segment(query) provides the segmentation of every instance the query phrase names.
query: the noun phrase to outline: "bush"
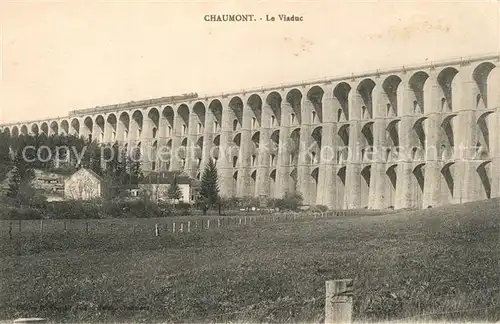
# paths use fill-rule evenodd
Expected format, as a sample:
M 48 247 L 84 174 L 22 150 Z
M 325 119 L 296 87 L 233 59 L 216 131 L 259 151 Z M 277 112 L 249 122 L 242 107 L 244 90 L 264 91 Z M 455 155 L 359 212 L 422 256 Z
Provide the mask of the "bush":
M 152 201 L 146 200 L 131 200 L 127 201 L 114 200 L 104 203 L 103 208 L 104 213 L 106 217 L 115 218 L 140 218 L 159 217 L 163 217 L 164 213 L 160 207 Z
M 47 202 L 45 212 L 48 218 L 57 219 L 82 219 L 103 218 L 104 215 L 99 201 L 69 201 Z
M 37 219 L 41 219 L 43 218 L 43 214 L 40 210 L 36 209 L 28 208 L 8 208 L 10 209 L 3 210 L 0 214 L 2 219 L 7 220 L 22 220 Z
M 312 212 L 318 213 L 319 212 L 324 212 L 328 211 L 328 207 L 324 205 L 314 205 L 310 207 L 309 211 Z
M 281 210 L 290 210 L 294 211 L 298 209 L 302 204 L 303 200 L 302 196 L 299 194 L 293 194 L 287 193 L 281 198 L 272 198 L 268 200 L 268 207 L 273 208 L 278 208 Z

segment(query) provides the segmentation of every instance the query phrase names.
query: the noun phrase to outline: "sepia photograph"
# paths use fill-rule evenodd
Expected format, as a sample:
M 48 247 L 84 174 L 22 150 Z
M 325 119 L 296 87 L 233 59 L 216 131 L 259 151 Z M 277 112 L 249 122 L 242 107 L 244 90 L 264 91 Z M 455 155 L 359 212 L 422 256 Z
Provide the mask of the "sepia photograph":
M 386 1 L 300 0 L 254 1 L 0 0 L 0 324 L 28 323 L 500 323 L 500 1 Z

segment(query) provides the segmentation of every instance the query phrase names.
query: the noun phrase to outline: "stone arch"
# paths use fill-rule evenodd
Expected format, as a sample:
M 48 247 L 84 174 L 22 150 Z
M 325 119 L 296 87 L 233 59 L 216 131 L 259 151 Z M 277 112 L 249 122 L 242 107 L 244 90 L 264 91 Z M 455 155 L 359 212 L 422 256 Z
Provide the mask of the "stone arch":
M 250 181 L 250 185 L 251 191 L 250 191 L 255 197 L 256 189 L 257 171 L 255 170 L 251 173 Z
M 412 198 L 413 207 L 419 208 L 423 208 L 423 195 L 425 187 L 425 169 L 426 163 L 420 163 L 413 168 L 412 172 L 412 176 L 410 179 L 410 186 L 411 190 L 410 194 Z
M 142 111 L 138 110 L 137 110 L 133 112 L 132 117 L 130 121 L 130 128 L 129 137 L 134 141 L 138 140 L 142 137 L 143 125 L 143 115 Z
M 148 128 L 150 128 L 151 129 L 147 129 L 148 135 L 152 138 L 157 138 L 160 121 L 160 115 L 159 111 L 156 107 L 152 107 L 149 111 L 147 115 L 148 119 L 151 124 Z
M 343 209 L 344 206 L 345 196 L 346 181 L 347 171 L 346 166 L 341 166 L 336 173 L 336 177 L 335 188 L 335 206 L 337 206 L 337 208 Z
M 77 136 L 80 134 L 80 122 L 78 118 L 74 118 L 71 120 L 70 127 L 70 134 Z
M 302 98 L 303 96 L 300 90 L 299 90 L 295 88 L 289 91 L 286 96 L 286 100 L 289 105 L 290 105 L 291 109 L 291 111 L 289 111 L 290 115 L 290 126 L 299 125 L 302 123 Z
M 61 131 L 60 132 L 61 135 L 69 135 L 69 125 L 68 120 L 65 119 L 61 121 L 60 126 Z
M 477 140 L 474 154 L 476 159 L 488 159 L 490 154 L 490 130 L 495 124 L 495 115 L 491 111 L 487 111 L 482 114 L 478 117 L 477 124 L 477 131 L 476 136 Z
M 234 195 L 237 191 L 238 177 L 238 172 L 237 170 L 233 173 L 232 180 L 232 192 Z
M 296 167 L 292 167 L 290 173 L 288 174 L 288 178 L 287 185 L 288 183 L 287 189 L 288 187 L 288 192 L 293 193 L 297 192 L 298 175 L 298 171 Z
M 271 154 L 275 154 L 279 152 L 278 151 L 280 143 L 280 130 L 276 130 L 272 132 L 270 137 L 271 143 L 270 152 Z
M 130 117 L 128 113 L 127 112 L 123 112 L 119 115 L 119 119 L 117 123 L 117 136 L 118 140 L 123 141 L 128 141 L 130 133 Z
M 233 130 L 237 130 L 241 128 L 242 127 L 243 119 L 243 103 L 240 97 L 236 96 L 230 100 L 229 105 L 230 110 L 229 108 L 228 114 L 229 112 L 231 117 L 231 121 L 233 124 Z M 236 124 L 234 124 L 234 121 L 236 121 Z
M 89 116 L 84 119 L 83 123 L 82 136 L 87 140 L 91 141 L 95 140 L 92 138 L 93 125 L 94 123 L 91 117 Z
M 341 164 L 347 162 L 349 155 L 349 137 L 350 125 L 348 124 L 344 124 L 339 128 L 337 133 L 339 140 L 339 144 L 340 144 L 337 149 L 337 163 Z
M 310 124 L 323 123 L 323 102 L 322 104 L 324 94 L 324 90 L 320 86 L 314 85 L 316 86 L 311 87 L 306 96 L 312 107 L 311 115 Z
M 189 126 L 189 122 L 190 112 L 189 107 L 185 104 L 181 104 L 177 109 L 177 118 L 176 122 L 179 124 L 180 128 L 179 130 L 181 135 L 184 136 L 188 134 Z
M 319 127 L 314 128 L 312 132 L 311 133 L 311 138 L 313 145 L 311 152 L 310 160 L 308 162 L 312 164 L 316 164 L 319 163 L 322 145 L 322 126 L 317 126 Z
M 249 110 L 250 115 L 248 116 L 251 117 L 250 124 L 250 129 L 255 130 L 253 129 L 258 129 L 261 127 L 262 123 L 263 113 L 262 100 L 260 96 L 256 94 L 251 94 L 253 95 L 250 95 L 247 101 L 247 105 L 250 109 Z M 241 123 L 240 119 L 237 120 Z
M 297 166 L 298 161 L 298 157 L 300 150 L 300 128 L 295 128 L 291 133 L 287 143 L 287 150 L 289 153 L 289 165 Z
M 26 125 L 22 125 L 20 128 L 20 132 L 21 134 L 26 136 L 27 134 L 28 136 L 28 129 Z
M 241 147 L 241 140 L 242 136 L 241 133 L 237 133 L 233 138 L 232 143 L 233 143 L 231 153 L 231 155 L 233 162 L 237 164 L 240 153 Z
M 453 171 L 454 162 L 449 162 L 444 165 L 441 169 L 441 201 L 445 204 L 452 203 L 453 201 L 455 190 L 454 169 Z
M 490 72 L 497 66 L 490 62 L 482 62 L 476 66 L 472 73 L 473 80 L 475 81 L 475 93 L 473 94 L 476 98 L 476 109 L 489 109 L 488 98 L 488 79 Z
M 335 86 L 333 91 L 334 103 L 335 101 L 334 107 L 337 107 L 336 118 L 338 122 L 349 121 L 349 93 L 351 90 L 351 86 L 345 82 L 341 82 Z
M 486 105 L 487 109 L 496 109 L 500 108 L 500 68 L 496 67 L 488 73 L 486 91 Z
M 438 85 L 440 86 L 441 103 L 441 107 L 440 111 L 444 112 L 453 111 L 455 108 L 453 104 L 453 86 L 455 78 L 458 73 L 457 69 L 453 67 L 447 67 L 442 69 L 438 75 L 437 78 Z
M 58 121 L 52 121 L 50 124 L 49 136 L 52 135 L 58 135 L 59 133 L 59 126 L 57 122 Z
M 484 199 L 490 199 L 491 197 L 491 161 L 486 161 L 482 163 L 477 167 L 476 171 L 478 175 L 479 179 L 480 187 L 480 197 Z
M 209 110 L 212 114 L 213 115 L 213 119 L 212 132 L 215 133 L 219 132 L 220 128 L 222 124 L 222 113 L 223 111 L 221 102 L 217 99 L 213 99 L 209 105 Z M 209 125 L 205 126 L 206 127 Z
M 162 115 L 164 122 L 165 120 L 165 125 L 161 125 L 160 128 L 164 127 L 164 131 L 163 135 L 166 137 L 172 137 L 174 133 L 174 123 L 175 115 L 174 110 L 172 106 L 165 106 L 162 111 Z
M 360 143 L 362 151 L 361 154 L 361 161 L 368 162 L 372 160 L 373 158 L 373 151 L 374 139 L 373 128 L 374 122 L 368 122 L 363 125 L 363 126 L 361 130 L 361 134 Z
M 107 142 L 112 142 L 114 143 L 117 139 L 117 125 L 118 121 L 116 115 L 112 113 L 107 116 L 106 120 L 105 133 L 104 131 L 105 136 L 104 141 Z
M 258 131 L 252 135 L 251 140 L 253 144 L 253 152 L 255 152 L 259 149 L 260 141 L 260 132 Z
M 194 119 L 196 127 L 196 134 L 203 134 L 204 132 L 206 115 L 206 111 L 205 106 L 202 102 L 198 101 L 193 107 Z
M 43 133 L 48 136 L 49 134 L 49 129 L 48 124 L 47 122 L 43 122 L 40 124 L 40 128 L 42 132 Z
M 97 138 L 98 142 L 103 142 L 104 140 L 105 118 L 101 115 L 97 115 L 95 119 L 95 125 L 99 126 L 98 127 L 98 133 L 94 134 L 99 137 Z
M 31 126 L 31 133 L 35 135 L 38 135 L 39 133 L 39 128 L 38 124 L 34 123 Z
M 409 141 L 410 148 L 412 149 L 411 156 L 411 160 L 421 160 L 425 158 L 426 149 L 426 145 L 425 122 L 427 119 L 427 117 L 423 117 L 416 120 L 412 126 L 412 130 L 410 134 Z
M 371 165 L 369 165 L 364 167 L 361 171 L 360 176 L 360 193 L 361 191 L 360 199 L 360 203 L 362 208 L 368 208 L 369 206 L 370 180 L 371 182 Z
M 200 136 L 197 140 L 196 142 L 196 146 L 194 152 L 194 156 L 193 156 L 196 162 L 196 168 L 200 168 L 201 166 L 203 154 L 203 150 L 204 136 Z
M 311 197 L 311 203 L 314 204 L 316 203 L 318 199 L 317 195 L 319 180 L 319 167 L 314 167 L 310 174 L 310 178 L 311 184 L 308 188 L 312 191 L 309 193 L 309 197 Z
M 5 134 L 10 137 L 11 135 L 11 131 L 9 127 L 4 127 L 2 131 L 3 134 Z
M 425 114 L 424 95 L 424 90 L 425 84 L 429 76 L 426 72 L 422 71 L 416 71 L 410 78 L 408 82 L 409 87 L 411 90 L 409 93 L 412 104 L 412 109 L 411 114 L 418 115 Z
M 271 197 L 271 198 L 276 196 L 276 169 L 272 169 L 270 173 L 269 174 L 269 197 Z
M 396 203 L 396 195 L 398 171 L 398 164 L 391 164 L 386 170 L 386 194 L 384 199 L 386 200 L 386 206 L 383 207 L 390 207 L 394 208 Z
M 454 128 L 454 122 L 456 115 L 447 115 L 443 120 L 441 124 L 440 131 L 439 142 L 440 146 L 439 155 L 441 159 L 445 160 L 453 158 L 454 154 L 455 141 Z
M 399 76 L 395 75 L 390 75 L 384 80 L 382 84 L 383 94 L 383 98 L 385 102 L 385 106 L 386 110 L 384 115 L 387 117 L 395 117 L 399 115 L 398 108 L 398 95 L 399 91 L 398 89 L 402 80 Z
M 361 108 L 361 112 L 360 116 L 362 120 L 373 119 L 373 90 L 376 84 L 372 79 L 367 78 L 362 80 L 358 85 L 356 91 L 358 96 L 356 97 L 357 105 Z
M 270 126 L 271 128 L 280 127 L 281 125 L 281 114 L 282 116 L 281 107 L 282 99 L 281 94 L 275 91 L 269 93 L 266 99 L 266 104 L 270 107 L 271 111 Z

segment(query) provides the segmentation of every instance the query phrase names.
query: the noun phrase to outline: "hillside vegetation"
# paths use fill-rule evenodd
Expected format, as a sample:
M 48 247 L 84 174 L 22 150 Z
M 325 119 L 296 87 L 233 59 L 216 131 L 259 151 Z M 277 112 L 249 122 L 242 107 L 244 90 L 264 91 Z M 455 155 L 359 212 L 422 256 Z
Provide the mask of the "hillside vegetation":
M 0 245 L 0 320 L 25 316 L 43 316 L 55 321 L 144 322 L 219 322 L 230 321 L 287 322 L 320 321 L 324 311 L 325 280 L 354 278 L 354 320 L 481 320 L 500 321 L 500 200 L 481 202 L 379 216 L 361 216 L 299 222 L 274 223 L 193 233 L 165 234 L 158 238 L 148 235 L 132 235 L 123 233 L 86 235 L 76 233 L 15 236 L 12 241 L 3 236 Z

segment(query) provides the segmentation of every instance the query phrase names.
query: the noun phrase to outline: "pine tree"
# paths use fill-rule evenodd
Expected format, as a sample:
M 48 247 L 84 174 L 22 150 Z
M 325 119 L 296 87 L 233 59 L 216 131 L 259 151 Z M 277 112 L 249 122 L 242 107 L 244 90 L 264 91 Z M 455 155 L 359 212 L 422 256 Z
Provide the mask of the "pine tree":
M 177 181 L 177 176 L 174 176 L 173 182 L 170 185 L 167 192 L 167 197 L 172 201 L 173 201 L 175 205 L 175 201 L 182 199 L 183 196 L 180 188 Z
M 205 214 L 207 209 L 213 207 L 219 200 L 219 191 L 218 176 L 217 169 L 213 160 L 209 159 L 202 176 L 200 188 L 200 195 L 203 201 L 201 201 L 204 214 Z

